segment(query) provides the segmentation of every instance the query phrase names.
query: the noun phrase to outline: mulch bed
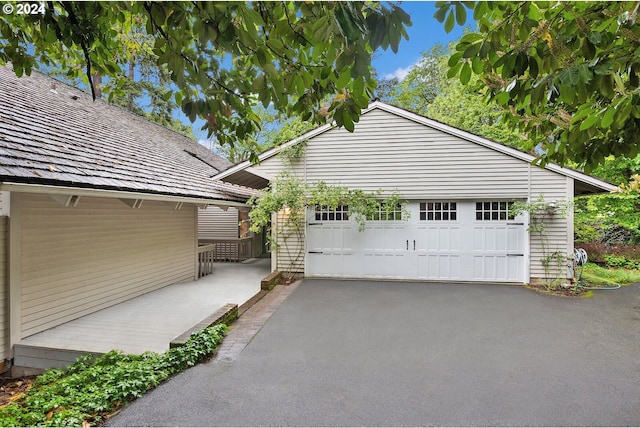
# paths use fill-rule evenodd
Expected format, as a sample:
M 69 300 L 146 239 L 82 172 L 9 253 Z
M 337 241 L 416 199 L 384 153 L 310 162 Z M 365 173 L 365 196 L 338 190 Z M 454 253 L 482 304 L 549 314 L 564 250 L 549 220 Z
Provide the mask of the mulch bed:
M 589 290 L 585 289 L 581 287 L 576 287 L 572 285 L 569 287 L 563 287 L 549 288 L 542 284 L 529 284 L 524 287 L 545 294 L 556 296 L 565 297 L 579 297 L 586 296 Z
M 0 407 L 3 407 L 12 402 L 18 399 L 27 391 L 31 388 L 31 384 L 37 376 L 32 376 L 12 379 L 5 376 L 0 376 Z

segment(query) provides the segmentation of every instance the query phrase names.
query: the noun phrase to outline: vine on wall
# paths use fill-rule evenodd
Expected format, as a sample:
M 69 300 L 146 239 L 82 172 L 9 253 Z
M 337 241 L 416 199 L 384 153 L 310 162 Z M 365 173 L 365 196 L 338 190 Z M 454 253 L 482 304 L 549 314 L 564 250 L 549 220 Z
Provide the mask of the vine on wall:
M 566 279 L 564 274 L 567 263 L 574 255 L 568 255 L 563 251 L 556 249 L 552 249 L 548 234 L 547 224 L 554 218 L 566 218 L 568 210 L 572 208 L 572 203 L 569 201 L 546 202 L 542 193 L 535 201 L 527 202 L 515 201 L 512 206 L 512 213 L 516 216 L 525 213 L 529 213 L 529 225 L 528 230 L 531 236 L 537 236 L 540 243 L 542 254 L 541 264 L 545 273 L 544 284 L 547 289 L 555 289 L 565 284 Z
M 334 209 L 341 205 L 347 205 L 349 209 L 349 215 L 358 225 L 359 231 L 364 231 L 367 218 L 372 218 L 380 212 L 390 214 L 400 205 L 403 219 L 409 219 L 409 213 L 406 209 L 405 205 L 395 193 L 385 198 L 381 198 L 382 192 L 366 192 L 359 189 L 350 189 L 346 187 L 330 185 L 322 181 L 314 184 L 305 183 L 287 173 L 283 172 L 263 191 L 258 196 L 251 198 L 249 202 L 254 207 L 249 214 L 251 221 L 251 230 L 257 232 L 270 225 L 274 214 L 278 217 L 278 223 L 275 228 L 275 232 L 269 237 L 272 249 L 277 250 L 286 255 L 289 261 L 289 265 L 286 270 L 292 272 L 300 272 L 304 258 L 304 247 L 298 244 L 303 241 L 305 226 L 305 215 L 307 207 L 323 206 Z

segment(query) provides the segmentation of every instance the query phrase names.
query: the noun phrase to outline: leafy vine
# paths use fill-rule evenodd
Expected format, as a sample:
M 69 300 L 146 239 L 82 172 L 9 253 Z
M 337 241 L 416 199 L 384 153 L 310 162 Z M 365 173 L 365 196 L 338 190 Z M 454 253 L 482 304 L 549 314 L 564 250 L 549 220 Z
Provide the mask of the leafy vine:
M 382 192 L 366 192 L 359 189 L 350 189 L 346 187 L 330 185 L 322 181 L 314 184 L 305 183 L 284 171 L 263 191 L 248 202 L 254 207 L 249 214 L 252 231 L 259 232 L 262 228 L 271 226 L 272 220 L 276 221 L 275 233 L 268 237 L 272 248 L 283 252 L 289 261 L 288 271 L 293 273 L 302 271 L 302 265 L 304 261 L 304 248 L 299 244 L 304 241 L 305 215 L 308 207 L 323 206 L 333 210 L 342 205 L 347 205 L 350 217 L 358 224 L 359 232 L 364 230 L 367 219 L 376 218 L 380 213 L 391 214 L 400 207 L 402 219 L 409 219 L 409 213 L 406 209 L 406 205 L 395 193 L 382 199 Z
M 525 213 L 529 213 L 529 224 L 528 231 L 533 235 L 539 238 L 542 253 L 542 257 L 540 261 L 545 273 L 544 284 L 547 289 L 554 289 L 563 284 L 566 279 L 563 275 L 563 268 L 570 257 L 562 251 L 556 250 L 552 251 L 547 229 L 547 225 L 552 218 L 556 217 L 563 218 L 567 217 L 568 210 L 572 208 L 572 203 L 569 201 L 555 201 L 549 202 L 545 201 L 543 193 L 535 201 L 527 202 L 515 201 L 512 206 L 512 214 L 515 216 Z

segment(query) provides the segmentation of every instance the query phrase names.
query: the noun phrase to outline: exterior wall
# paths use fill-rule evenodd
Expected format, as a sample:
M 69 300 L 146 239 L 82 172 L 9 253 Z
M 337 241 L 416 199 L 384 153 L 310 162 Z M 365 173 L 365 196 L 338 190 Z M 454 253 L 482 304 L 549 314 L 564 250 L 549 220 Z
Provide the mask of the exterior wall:
M 540 193 L 547 200 L 565 201 L 572 199 L 573 186 L 572 179 L 488 148 L 381 110 L 372 110 L 361 117 L 354 134 L 342 129 L 333 129 L 308 140 L 303 157 L 293 165 L 286 164 L 276 155 L 252 167 L 273 177 L 283 170 L 310 183 L 320 181 L 373 192 L 381 189 L 385 195 L 396 192 L 408 200 L 436 199 L 440 198 L 477 200 L 492 198 L 535 201 Z M 567 251 L 572 244 L 570 219 L 556 216 L 547 225 L 549 248 Z M 544 278 L 544 270 L 540 262 L 543 253 L 541 240 L 532 239 L 530 243 L 530 273 L 532 278 Z M 286 263 L 285 257 L 278 248 L 278 270 Z M 304 238 L 297 244 L 304 247 Z
M 276 264 L 275 269 L 286 272 L 299 273 L 304 273 L 305 242 L 304 237 L 305 229 L 298 231 L 286 226 L 287 213 L 281 211 L 275 215 L 275 226 L 272 226 L 272 232 L 278 239 L 278 245 L 271 250 L 275 255 Z
M 354 134 L 342 129 L 333 129 L 310 139 L 307 143 L 304 157 L 288 170 L 297 176 L 312 182 L 321 180 L 367 191 L 382 189 L 386 194 L 396 191 L 408 199 L 417 199 L 446 197 L 456 199 L 492 197 L 515 198 L 526 198 L 528 194 L 528 163 L 459 138 L 380 110 L 372 110 L 361 117 Z M 285 167 L 277 156 L 265 160 L 254 168 L 274 176 Z
M 217 206 L 210 206 L 205 209 L 198 209 L 198 239 L 202 240 L 213 239 L 235 239 L 239 237 L 238 232 L 238 209 L 230 207 L 225 211 Z
M 47 195 L 21 194 L 19 203 L 20 225 L 20 330 L 19 335 L 23 338 L 71 320 L 168 285 L 194 278 L 196 250 L 196 206 L 186 204 L 179 210 L 174 209 L 175 205 L 161 202 L 145 201 L 141 208 L 131 208 L 118 199 L 82 198 L 76 208 L 64 208 Z
M 545 278 L 545 270 L 542 263 L 546 253 L 548 255 L 554 252 L 560 252 L 566 255 L 573 254 L 573 218 L 571 207 L 567 216 L 563 216 L 560 212 L 545 216 L 544 223 L 545 237 L 534 233 L 530 233 L 531 271 L 531 278 Z M 541 194 L 547 203 L 555 200 L 558 205 L 571 203 L 573 199 L 573 180 L 569 178 L 535 166 L 531 166 L 531 188 L 530 201 L 535 202 Z M 568 271 L 558 272 L 554 268 L 551 273 L 560 277 L 566 277 Z
M 8 324 L 8 300 L 7 296 L 8 292 L 7 277 L 7 266 L 8 260 L 7 256 L 8 226 L 8 216 L 0 216 L 0 364 L 7 358 L 8 338 L 8 334 L 7 330 Z

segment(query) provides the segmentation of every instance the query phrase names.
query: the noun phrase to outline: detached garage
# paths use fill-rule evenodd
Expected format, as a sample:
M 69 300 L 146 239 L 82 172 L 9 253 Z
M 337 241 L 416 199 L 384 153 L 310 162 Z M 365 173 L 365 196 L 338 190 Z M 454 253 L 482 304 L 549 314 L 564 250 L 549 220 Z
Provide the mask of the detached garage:
M 615 186 L 576 171 L 550 164 L 543 168 L 531 164 L 533 156 L 376 100 L 364 111 L 354 133 L 328 125 L 318 128 L 261 155 L 259 164 L 240 163 L 217 175 L 222 180 L 243 185 L 274 180 L 282 170 L 306 182 L 324 182 L 372 192 L 381 190 L 383 195 L 398 193 L 406 203 L 404 219 L 402 210 L 384 213 L 366 222 L 365 231 L 359 231 L 346 205 L 331 209 L 320 206 L 307 210 L 305 235 L 296 242 L 303 260 L 292 260 L 291 244 L 287 252 L 277 250 L 272 253 L 274 267 L 283 270 L 294 268 L 309 277 L 404 279 L 450 281 L 481 281 L 527 283 L 544 277 L 543 255 L 553 251 L 567 256 L 573 254 L 573 215 L 550 215 L 545 226 L 547 232 L 544 240 L 528 232 L 529 220 L 526 214 L 515 216 L 511 205 L 516 201 L 535 201 L 540 197 L 552 205 L 570 201 L 577 195 L 615 191 Z M 292 164 L 279 153 L 291 146 L 304 144 L 304 154 Z M 568 267 L 561 275 L 570 276 Z M 276 219 L 274 229 L 282 223 Z

